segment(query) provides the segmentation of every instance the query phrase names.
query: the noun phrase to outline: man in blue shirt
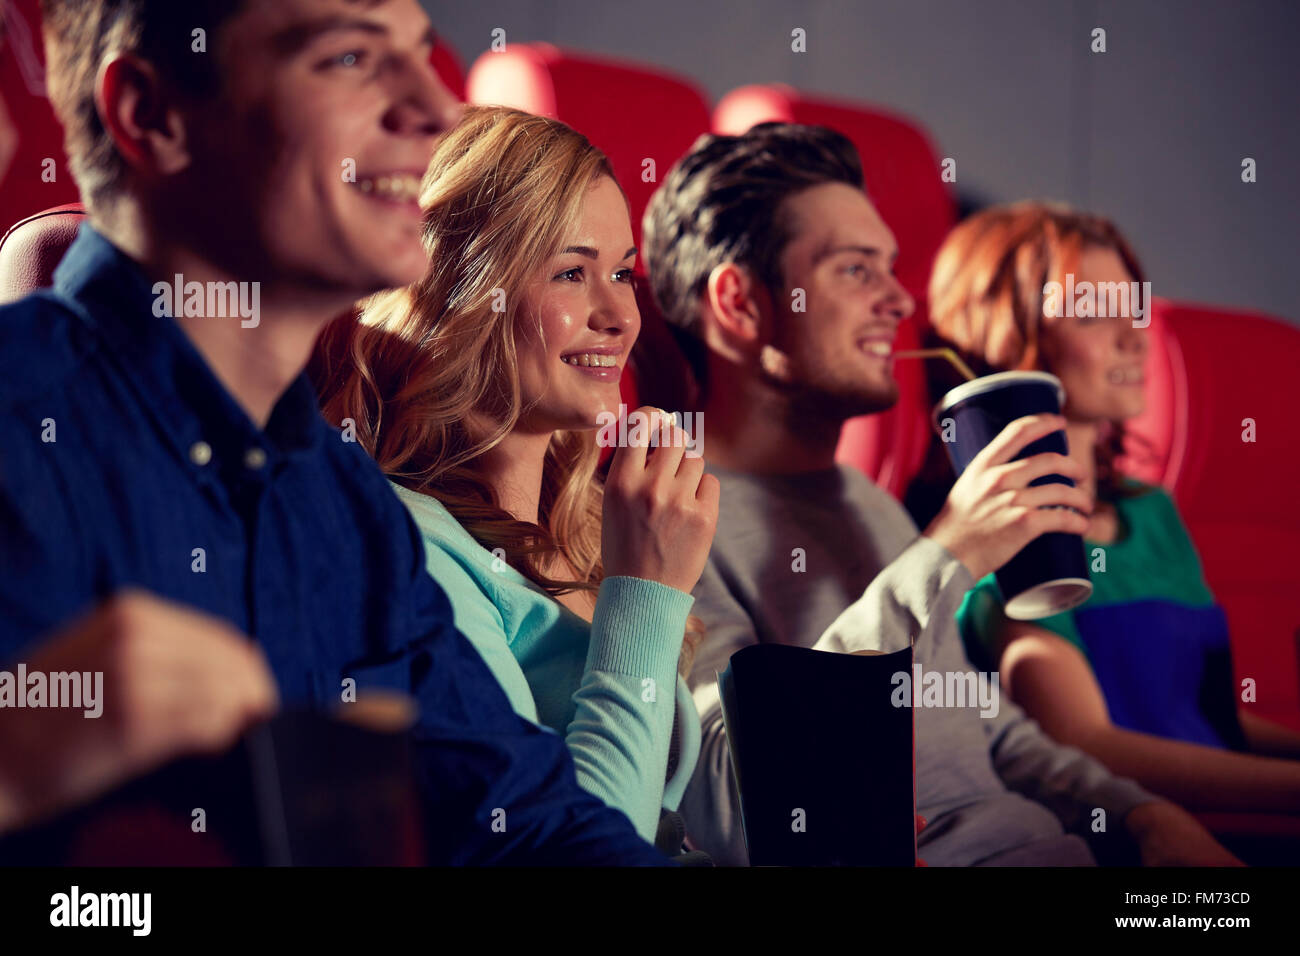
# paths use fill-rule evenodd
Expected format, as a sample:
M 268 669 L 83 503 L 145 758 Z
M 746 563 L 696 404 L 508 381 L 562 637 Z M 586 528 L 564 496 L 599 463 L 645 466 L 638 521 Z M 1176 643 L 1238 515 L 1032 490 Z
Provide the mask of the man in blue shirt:
M 84 800 L 179 754 L 223 749 L 251 723 L 286 705 L 334 709 L 352 687 L 398 689 L 414 696 L 420 709 L 413 733 L 431 863 L 650 864 L 666 862 L 622 817 L 579 789 L 562 738 L 519 719 L 472 646 L 454 629 L 448 600 L 425 572 L 420 539 L 405 510 L 364 452 L 324 424 L 302 370 L 324 322 L 367 293 L 409 283 L 424 272 L 417 187 L 438 133 L 456 121 L 458 107 L 428 66 L 433 33 L 415 0 L 197 0 L 43 0 L 49 87 L 90 219 L 56 272 L 54 286 L 0 311 L 0 660 L 36 672 L 103 672 L 102 717 L 89 719 L 81 709 L 0 709 L 0 833 Z

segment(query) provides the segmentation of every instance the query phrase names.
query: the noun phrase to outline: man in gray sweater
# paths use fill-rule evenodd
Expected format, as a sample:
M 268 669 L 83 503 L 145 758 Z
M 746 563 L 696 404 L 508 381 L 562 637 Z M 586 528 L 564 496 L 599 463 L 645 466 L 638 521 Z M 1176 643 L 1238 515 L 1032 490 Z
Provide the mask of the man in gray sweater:
M 840 430 L 847 418 L 888 409 L 898 398 L 889 355 L 898 326 L 914 305 L 892 274 L 896 241 L 864 193 L 860 161 L 851 143 L 830 129 L 765 123 L 742 136 L 704 136 L 672 170 L 646 212 L 643 243 L 655 298 L 669 321 L 694 334 L 703 347 L 701 409 L 707 459 L 723 486 L 717 535 L 696 595 L 695 612 L 709 629 L 696 657 L 691 683 L 703 725 L 702 756 L 682 807 L 694 844 L 724 865 L 747 862 L 715 678 L 734 652 L 755 642 L 777 642 L 840 652 L 896 650 L 912 642 L 921 672 L 970 673 L 953 615 L 968 588 L 1047 530 L 1083 533 L 1091 503 L 1079 490 L 1060 483 L 1031 487 L 1029 482 L 1048 473 L 1075 474 L 1071 459 L 1050 453 L 1012 462 L 1024 446 L 1065 425 L 1058 416 L 1033 416 L 1011 424 L 962 474 L 939 517 L 921 534 L 898 503 L 859 472 L 833 461 Z M 989 706 L 921 706 L 914 709 L 917 809 L 929 822 L 918 839 L 918 854 L 931 865 L 1090 865 L 1095 859 L 1081 836 L 1117 832 L 1133 839 L 1146 865 L 1209 865 L 1237 863 L 1189 814 L 1110 772 L 1080 751 L 1054 743 L 1007 698 Z

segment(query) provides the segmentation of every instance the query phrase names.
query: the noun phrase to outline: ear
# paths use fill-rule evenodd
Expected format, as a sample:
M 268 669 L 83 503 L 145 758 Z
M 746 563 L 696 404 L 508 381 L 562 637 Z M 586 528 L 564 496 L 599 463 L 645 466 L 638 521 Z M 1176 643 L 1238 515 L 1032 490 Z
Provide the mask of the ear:
M 760 350 L 766 333 L 765 313 L 766 291 L 750 274 L 748 270 L 734 263 L 724 262 L 713 269 L 708 277 L 705 296 L 714 325 L 729 344 L 745 352 L 756 352 Z
M 190 164 L 191 156 L 184 122 L 176 107 L 176 97 L 168 95 L 165 84 L 152 64 L 134 55 L 122 54 L 101 67 L 95 94 L 96 107 L 107 132 L 127 164 L 147 176 L 164 176 L 180 172 Z

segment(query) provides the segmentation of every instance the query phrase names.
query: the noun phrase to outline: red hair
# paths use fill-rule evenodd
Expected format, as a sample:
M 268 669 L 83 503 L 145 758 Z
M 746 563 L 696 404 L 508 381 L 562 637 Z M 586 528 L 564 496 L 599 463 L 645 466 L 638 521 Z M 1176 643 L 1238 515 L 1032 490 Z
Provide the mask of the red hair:
M 1066 273 L 1075 273 L 1083 251 L 1091 246 L 1114 250 L 1141 289 L 1145 273 L 1131 247 L 1111 220 L 1056 204 L 1030 201 L 989 208 L 964 220 L 948 236 L 936 256 L 928 291 L 931 326 L 938 337 L 956 349 L 978 375 L 1007 370 L 1045 370 L 1040 344 L 1043 325 L 1059 320 L 1044 316 L 1044 288 L 1050 281 L 1066 285 Z M 1125 431 L 1119 421 L 1105 429 L 1097 450 L 1098 486 L 1110 493 L 1121 493 L 1115 461 L 1125 453 Z

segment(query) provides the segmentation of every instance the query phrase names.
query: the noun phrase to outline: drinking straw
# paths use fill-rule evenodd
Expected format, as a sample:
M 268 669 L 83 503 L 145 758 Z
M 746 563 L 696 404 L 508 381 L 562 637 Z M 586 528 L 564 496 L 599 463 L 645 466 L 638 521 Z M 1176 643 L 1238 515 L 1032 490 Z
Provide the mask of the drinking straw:
M 893 353 L 895 358 L 941 358 L 947 361 L 969 382 L 977 377 L 974 373 L 961 359 L 953 349 L 944 347 L 912 350 L 901 350 Z

